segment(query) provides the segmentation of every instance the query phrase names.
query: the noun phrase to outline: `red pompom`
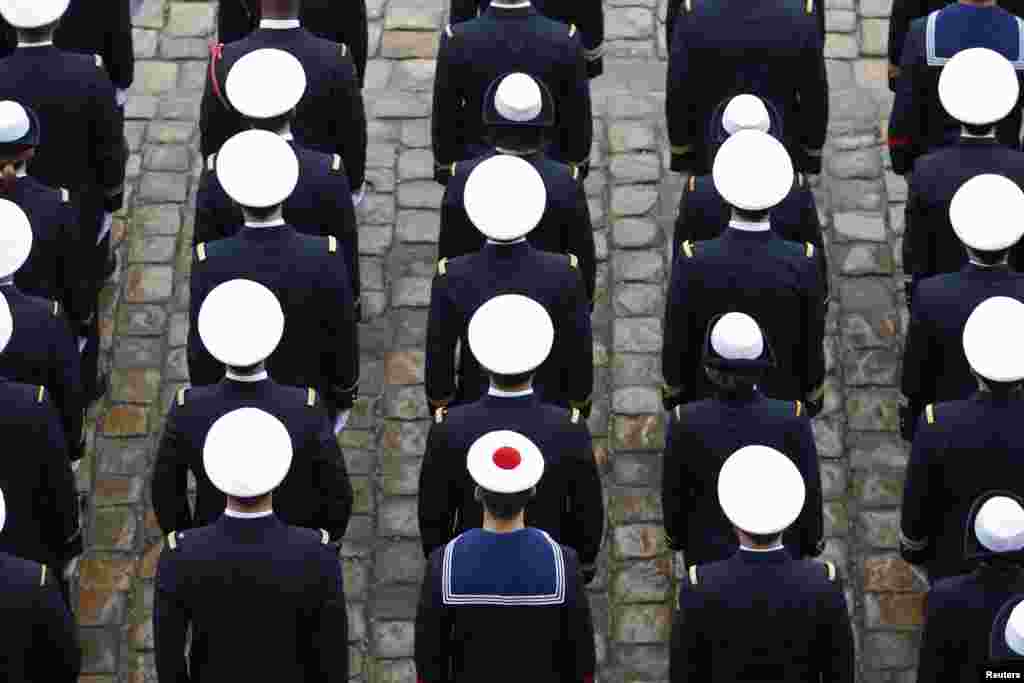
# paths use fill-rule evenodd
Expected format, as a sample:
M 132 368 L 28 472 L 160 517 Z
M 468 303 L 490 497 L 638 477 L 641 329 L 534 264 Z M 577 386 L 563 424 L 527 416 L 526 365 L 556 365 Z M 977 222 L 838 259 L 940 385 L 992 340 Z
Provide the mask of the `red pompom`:
M 520 453 L 517 449 L 510 447 L 502 447 L 495 451 L 492 457 L 494 464 L 498 467 L 505 470 L 512 470 L 519 466 L 522 460 Z

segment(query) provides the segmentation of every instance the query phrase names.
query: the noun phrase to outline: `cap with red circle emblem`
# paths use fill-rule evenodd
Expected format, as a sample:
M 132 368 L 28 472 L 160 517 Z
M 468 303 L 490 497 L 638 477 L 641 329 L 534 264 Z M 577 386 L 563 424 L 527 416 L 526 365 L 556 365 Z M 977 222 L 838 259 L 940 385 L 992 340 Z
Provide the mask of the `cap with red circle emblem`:
M 467 459 L 467 467 L 474 482 L 482 488 L 495 493 L 513 494 L 529 490 L 539 482 L 544 471 L 545 463 L 539 448 L 528 438 L 517 432 L 502 430 L 487 433 L 478 438 L 470 447 Z

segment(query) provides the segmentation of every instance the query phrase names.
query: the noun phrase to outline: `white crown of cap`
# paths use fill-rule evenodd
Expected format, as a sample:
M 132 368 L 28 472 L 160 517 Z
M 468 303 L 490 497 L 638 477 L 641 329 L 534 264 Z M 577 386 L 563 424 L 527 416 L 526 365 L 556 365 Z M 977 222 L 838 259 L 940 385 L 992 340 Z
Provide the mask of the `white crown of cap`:
M 275 416 L 256 408 L 247 407 L 234 410 L 218 418 L 208 431 L 203 448 L 203 461 L 206 472 L 213 485 L 224 494 L 237 498 L 250 498 L 264 495 L 275 489 L 285 478 L 293 457 L 291 438 L 285 426 Z
M 545 184 L 538 171 L 524 159 L 511 155 L 499 154 L 484 160 L 471 171 L 464 188 L 464 207 L 470 220 L 476 228 L 488 238 L 500 242 L 509 242 L 524 236 L 534 229 L 543 217 L 547 200 Z
M 0 101 L 0 143 L 9 143 L 23 138 L 29 131 L 32 125 L 27 112 L 22 105 L 13 100 Z
M 4 294 L 0 291 L 0 353 L 6 348 L 13 335 L 13 328 L 14 324 L 13 317 L 8 300 Z
M 711 332 L 711 347 L 722 358 L 733 360 L 751 360 L 759 358 L 764 350 L 764 344 L 763 335 L 756 321 L 749 315 L 739 312 L 729 312 L 722 316 L 716 323 Z
M 0 490 L 0 531 L 2 531 L 5 525 L 6 519 L 6 503 L 4 495 L 2 490 Z
M 245 367 L 257 364 L 269 357 L 277 347 L 283 335 L 285 321 L 282 307 L 273 292 L 260 283 L 244 279 L 236 279 L 221 283 L 208 294 L 202 303 L 198 317 L 198 329 L 203 345 L 220 362 L 232 367 Z
M 467 467 L 471 477 L 475 483 L 485 490 L 497 493 L 518 493 L 529 489 L 538 483 L 544 472 L 545 462 L 540 450 L 530 439 L 519 433 L 506 430 L 488 432 L 476 439 L 470 447 L 467 457 Z
M 979 510 L 975 518 L 974 525 L 975 534 L 981 545 L 991 551 L 999 553 L 1018 551 L 1024 548 L 1024 510 L 1016 500 L 1005 496 L 995 496 L 986 501 Z
M 246 54 L 232 66 L 225 82 L 225 91 L 230 104 L 243 116 L 253 119 L 267 119 L 279 116 L 294 109 L 303 97 L 307 86 L 307 79 L 304 68 L 297 58 L 288 52 L 278 49 L 263 48 Z
M 951 117 L 960 122 L 973 125 L 989 125 L 1000 121 L 1010 113 L 1018 100 L 1020 86 L 1014 66 L 1002 55 L 988 48 L 968 48 L 957 53 L 943 66 L 938 83 L 938 94 L 942 106 Z
M 782 143 L 772 136 L 759 130 L 739 130 L 728 138 L 721 146 L 715 157 L 712 174 L 715 187 L 728 204 L 741 210 L 758 211 L 769 209 L 779 204 L 792 189 L 794 174 L 792 162 L 788 153 Z
M 543 106 L 542 92 L 536 81 L 530 76 L 524 73 L 515 73 L 505 76 L 496 88 L 495 97 L 495 109 L 506 120 L 517 122 L 522 122 L 534 120 L 541 114 Z
M 67 10 L 71 0 L 0 0 L 0 14 L 12 27 L 25 29 L 38 28 L 49 24 L 61 18 Z
M 723 112 L 722 123 L 724 130 L 731 135 L 740 130 L 752 129 L 761 131 L 766 133 L 770 130 L 771 122 L 770 116 L 767 108 L 761 99 L 751 94 L 741 94 L 732 98 L 726 106 Z
M 475 311 L 469 323 L 467 333 L 470 350 L 483 368 L 492 373 L 504 375 L 515 375 L 533 371 L 542 364 L 551 352 L 554 338 L 554 329 L 550 315 L 541 304 L 525 296 L 512 294 L 496 296 L 488 300 Z
M 798 517 L 803 507 L 806 493 L 803 479 L 799 471 L 790 459 L 775 449 L 761 445 L 750 445 L 735 451 L 724 463 L 719 473 L 718 484 L 719 501 L 725 515 L 735 527 L 752 534 L 776 534 L 789 527 Z
M 17 272 L 27 260 L 31 251 L 33 240 L 33 236 L 29 219 L 25 213 L 17 204 L 5 199 L 0 199 L 0 260 L 0 277 L 8 277 Z
M 1013 382 L 1024 379 L 1024 336 L 1024 303 L 1010 297 L 994 296 L 983 301 L 975 307 L 965 323 L 962 340 L 966 358 L 973 371 L 985 379 L 997 382 Z
M 292 194 L 298 182 L 299 172 L 298 159 L 290 144 L 278 135 L 265 130 L 248 130 L 235 135 L 225 142 L 216 156 L 215 162 L 217 178 L 226 194 L 243 207 L 266 208 L 281 204 Z
M 1008 220 L 1007 217 L 1024 215 L 1024 192 L 1015 182 L 1003 176 L 994 174 L 979 174 L 965 181 L 954 194 L 949 205 L 949 219 L 956 235 L 966 246 L 983 251 L 996 251 L 1006 249 L 1016 244 L 1024 233 L 1024 225 L 1018 220 Z
M 1024 600 L 1014 607 L 1009 616 L 1005 629 L 1005 640 L 1007 645 L 1011 651 L 1020 656 L 1024 656 Z

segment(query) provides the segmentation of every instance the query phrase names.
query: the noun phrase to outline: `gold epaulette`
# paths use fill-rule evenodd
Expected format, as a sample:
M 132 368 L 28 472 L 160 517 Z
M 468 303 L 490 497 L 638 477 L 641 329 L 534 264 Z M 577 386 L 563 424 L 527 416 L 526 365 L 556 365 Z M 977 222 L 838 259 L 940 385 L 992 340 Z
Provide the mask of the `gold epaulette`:
M 185 406 L 185 398 L 187 387 L 182 387 L 178 390 L 177 397 L 177 406 Z
M 173 530 L 172 532 L 168 533 L 166 537 L 168 547 L 172 550 L 176 550 L 177 548 L 176 534 Z
M 812 258 L 814 254 L 814 245 L 808 242 L 809 243 L 805 243 L 805 254 L 807 258 Z
M 575 270 L 579 268 L 579 261 L 576 255 L 570 253 L 568 254 L 569 260 L 569 267 Z
M 437 267 L 437 276 L 445 276 L 447 272 L 447 258 L 443 258 L 439 260 Z
M 694 254 L 691 241 L 687 240 L 682 243 L 682 249 L 688 258 L 693 258 Z
M 928 424 L 935 424 L 934 404 L 928 404 L 925 409 L 925 414 L 926 420 Z
M 319 529 L 321 536 L 321 544 L 325 545 L 329 544 L 330 540 L 330 536 L 328 532 L 323 529 Z
M 328 252 L 334 254 L 337 250 L 338 244 L 336 236 L 328 236 Z
M 96 66 L 99 68 L 103 68 L 104 66 L 104 61 L 101 55 L 97 54 L 94 54 L 95 62 Z
M 695 191 L 696 179 L 696 175 L 690 174 L 687 185 L 688 187 L 688 191 L 692 193 Z
M 446 407 L 442 406 L 437 408 L 434 412 L 434 420 L 436 424 L 441 424 L 445 419 L 448 411 Z
M 51 308 L 53 316 L 59 316 L 61 308 L 59 302 L 53 300 L 52 304 L 52 308 Z
M 806 14 L 810 15 L 814 13 L 814 0 L 806 0 L 805 9 Z
M 674 410 L 677 422 L 678 422 L 682 420 L 682 404 L 679 404 L 675 406 Z
M 62 187 L 58 189 L 60 189 L 61 195 L 61 199 L 62 203 L 70 203 L 70 191 L 66 188 Z
M 332 161 L 331 171 L 335 173 L 340 172 L 342 168 L 342 159 L 340 155 L 334 153 Z
M 574 37 L 577 31 L 577 28 L 575 24 L 570 24 L 568 36 L 571 38 Z
M 46 585 L 47 569 L 46 565 L 42 565 L 41 569 L 40 584 L 41 587 Z
M 674 145 L 670 147 L 671 154 L 679 156 L 680 155 L 684 155 L 690 153 L 692 150 L 692 145 Z
M 317 394 L 316 390 L 311 387 L 307 388 L 307 394 L 306 405 L 309 407 L 315 407 L 317 400 Z
M 574 424 L 578 424 L 580 419 L 582 415 L 581 411 L 577 408 L 572 408 L 570 414 L 570 423 Z
M 691 565 L 689 568 L 688 573 L 691 585 L 698 585 L 697 565 Z
M 823 562 L 826 568 L 826 572 L 829 582 L 835 582 L 837 575 L 837 570 L 835 565 L 830 561 L 825 560 Z
M 41 403 L 45 400 L 46 392 L 45 386 L 41 385 L 38 387 L 36 399 L 37 403 Z
M 457 162 L 452 162 L 449 167 L 449 175 L 450 177 L 454 177 L 456 172 L 457 164 Z
M 344 57 L 348 55 L 348 48 L 346 44 L 342 43 L 341 46 L 341 55 Z
M 196 246 L 196 252 L 197 258 L 199 262 L 204 262 L 207 257 L 205 242 Z
M 208 156 L 207 160 L 206 165 L 207 170 L 211 172 L 215 171 L 215 165 L 216 153 L 213 153 Z
M 579 181 L 579 171 L 578 167 L 574 165 L 570 165 L 571 176 L 574 181 Z
M 800 416 L 802 413 L 802 402 L 798 400 L 796 401 L 795 402 L 795 412 L 796 416 Z

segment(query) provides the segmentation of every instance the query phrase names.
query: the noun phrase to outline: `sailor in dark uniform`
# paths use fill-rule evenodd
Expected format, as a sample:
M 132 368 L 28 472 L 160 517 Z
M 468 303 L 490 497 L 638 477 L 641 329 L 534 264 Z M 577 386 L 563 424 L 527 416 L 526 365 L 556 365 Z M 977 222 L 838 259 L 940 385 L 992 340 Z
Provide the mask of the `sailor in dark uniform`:
M 67 454 L 76 470 L 84 452 L 85 438 L 83 427 L 85 406 L 78 352 L 73 334 L 64 316 L 63 308 L 58 302 L 31 296 L 21 291 L 14 281 L 14 276 L 31 253 L 32 233 L 25 213 L 12 202 L 0 199 L 0 286 L 0 291 L 7 300 L 13 315 L 14 333 L 0 357 L 0 376 L 25 384 L 43 386 L 59 413 L 67 446 Z
M 822 491 L 817 451 L 809 419 L 801 401 L 780 401 L 766 398 L 757 387 L 760 378 L 772 363 L 773 355 L 756 322 L 744 313 L 731 312 L 713 320 L 704 347 L 703 368 L 718 389 L 714 398 L 676 406 L 670 441 L 663 460 L 662 503 L 669 548 L 684 552 L 687 564 L 703 564 L 730 558 L 738 547 L 732 528 L 723 514 L 714 493 L 721 463 L 739 448 L 752 442 L 772 447 L 792 458 L 806 485 L 805 503 L 796 522 L 787 529 L 784 540 L 791 557 L 816 557 L 824 551 Z
M 264 680 L 324 683 L 348 680 L 348 630 L 344 589 L 337 545 L 329 542 L 327 531 L 288 526 L 273 512 L 274 491 L 285 478 L 292 460 L 292 446 L 287 429 L 274 417 L 258 408 L 239 408 L 221 417 L 211 426 L 203 448 L 203 462 L 209 480 L 228 497 L 226 510 L 211 525 L 167 535 L 156 572 L 153 621 L 156 669 L 160 681 Z M 193 637 L 187 662 L 185 653 L 186 633 L 191 625 Z
M 1024 66 L 1024 21 L 996 4 L 961 0 L 913 21 L 904 41 L 892 112 L 889 120 L 888 141 L 893 171 L 903 176 L 913 170 L 917 159 L 935 148 L 956 142 L 961 125 L 940 104 L 939 81 L 941 68 L 956 54 L 968 48 L 988 48 L 997 52 L 1011 62 L 1019 79 Z M 1016 149 L 1020 147 L 1021 102 L 1014 101 L 1009 115 L 997 125 L 997 138 L 1002 144 Z M 988 87 L 990 74 L 977 72 L 968 99 L 978 95 Z
M 922 638 L 918 670 L 918 679 L 935 683 L 960 683 L 977 680 L 978 671 L 988 662 L 989 630 L 1001 606 L 1016 594 L 1024 593 L 1024 510 L 1020 496 L 997 491 L 987 493 L 974 503 L 964 531 L 964 559 L 981 565 L 972 572 L 940 580 L 932 586 L 927 596 L 927 611 Z
M 334 542 L 342 540 L 351 513 L 353 494 L 342 454 L 317 391 L 310 387 L 286 387 L 271 380 L 263 363 L 280 342 L 286 322 L 277 298 L 264 286 L 249 280 L 235 280 L 219 284 L 205 299 L 198 319 L 199 333 L 206 349 L 227 367 L 226 376 L 219 384 L 179 391 L 171 407 L 159 449 L 152 483 L 154 512 L 163 531 L 182 530 L 213 523 L 224 509 L 224 495 L 213 486 L 202 467 L 202 444 L 211 425 L 224 414 L 240 407 L 260 408 L 279 419 L 289 430 L 295 453 L 289 473 L 275 495 L 275 507 L 281 519 L 290 525 L 326 529 Z M 191 471 L 197 482 L 195 512 L 190 511 L 187 499 L 187 471 Z
M 668 0 L 666 8 L 665 19 L 665 44 L 671 55 L 672 42 L 674 27 L 676 18 L 679 14 L 681 8 L 685 8 L 686 13 L 692 11 L 692 0 L 686 2 L 683 0 Z M 825 13 L 823 5 L 818 11 L 813 12 L 817 18 L 817 22 L 820 33 L 824 37 L 826 32 L 825 23 Z M 813 11 L 813 6 L 807 4 L 805 11 L 809 13 Z
M 586 583 L 593 578 L 604 529 L 604 509 L 600 477 L 595 463 L 590 433 L 580 412 L 540 403 L 532 389 L 533 372 L 547 359 L 553 345 L 554 329 L 549 315 L 541 304 L 520 295 L 500 295 L 488 301 L 473 314 L 468 330 L 469 350 L 491 377 L 487 396 L 471 404 L 437 410 L 428 438 L 419 483 L 419 527 L 426 557 L 464 531 L 482 526 L 483 512 L 462 461 L 474 440 L 488 432 L 503 429 L 521 433 L 537 445 L 544 457 L 546 474 L 535 498 L 531 499 L 525 512 L 528 525 L 543 530 L 557 542 L 575 549 Z
M 1001 55 L 985 48 L 971 48 L 960 52 L 943 66 L 939 82 L 939 94 L 942 105 L 950 116 L 963 124 L 959 139 L 954 144 L 936 149 L 918 159 L 908 182 L 908 200 L 905 207 L 905 231 L 903 239 L 903 268 L 909 279 L 906 285 L 907 297 L 913 307 L 914 288 L 921 279 L 938 274 L 955 272 L 965 265 L 967 257 L 950 223 L 950 201 L 964 182 L 980 174 L 1001 174 L 1024 188 L 1024 152 L 1001 145 L 995 138 L 995 125 L 1009 113 L 1018 100 L 1020 87 L 1014 67 Z M 1012 249 L 1010 262 L 1016 269 L 1024 265 L 1024 247 Z M 987 228 L 1002 218 L 988 217 L 983 220 Z M 984 74 L 984 88 L 978 88 L 979 74 Z M 1006 230 L 992 226 L 993 230 Z
M 818 175 L 828 120 L 828 88 L 823 50 L 824 36 L 816 16 L 824 14 L 825 6 L 816 0 L 777 0 L 769 4 L 732 3 L 725 5 L 707 0 L 685 0 L 674 22 L 666 90 L 666 110 L 671 153 L 671 171 L 704 175 L 711 170 L 705 134 L 716 105 L 732 96 L 747 92 L 772 102 L 780 112 L 786 127 L 785 143 L 799 171 Z
M 354 192 L 359 193 L 363 185 L 366 165 L 367 125 L 360 84 L 347 46 L 317 37 L 302 27 L 298 18 L 299 0 L 280 0 L 274 3 L 263 0 L 268 4 L 259 28 L 246 37 L 227 45 L 219 45 L 212 50 L 211 65 L 202 101 L 200 119 L 200 149 L 204 159 L 219 151 L 228 138 L 246 128 L 244 117 L 230 105 L 224 92 L 226 78 L 237 61 L 246 54 L 262 48 L 275 48 L 289 52 L 299 60 L 305 71 L 309 86 L 297 107 L 293 126 L 295 138 L 303 145 L 324 153 L 340 156 Z M 271 19 L 270 3 L 277 7 Z
M 494 0 L 478 18 L 445 27 L 440 38 L 433 98 L 432 121 L 432 143 L 436 171 L 441 175 L 452 163 L 474 158 L 488 151 L 485 129 L 481 116 L 488 87 L 504 75 L 518 72 L 527 73 L 545 84 L 554 97 L 556 131 L 546 148 L 549 156 L 579 169 L 581 179 L 587 176 L 593 133 L 591 103 L 584 50 L 577 27 L 545 18 L 528 0 L 512 3 Z
M 700 176 L 691 175 L 684 184 L 675 225 L 672 251 L 677 257 L 684 241 L 694 242 L 718 238 L 728 224 L 732 210 L 715 188 L 711 174 Z M 814 244 L 827 292 L 827 261 L 815 199 L 806 176 L 796 172 L 792 189 L 780 203 L 771 210 L 771 229 L 785 240 Z M 753 129 L 768 133 L 779 140 L 783 139 L 783 123 L 774 106 L 751 94 L 740 94 L 720 104 L 712 118 L 709 134 L 711 162 L 723 142 L 737 130 Z
M 1024 674 L 1024 605 L 1024 596 L 1016 595 L 1007 601 L 1000 610 L 992 626 L 990 634 L 989 656 L 990 662 L 984 668 L 994 674 L 1001 673 L 1016 674 L 1015 679 Z
M 529 233 L 528 242 L 538 249 L 558 253 L 572 253 L 579 257 L 588 296 L 592 303 L 596 277 L 596 255 L 590 211 L 578 170 L 546 156 L 543 151 L 548 131 L 554 126 L 554 101 L 544 84 L 523 73 L 508 75 L 492 83 L 485 97 L 486 106 L 483 115 L 489 141 L 495 149 L 473 160 L 452 163 L 449 172 L 454 172 L 442 199 L 438 258 L 450 258 L 478 251 L 484 246 L 485 238 L 469 219 L 464 207 L 465 184 L 471 172 L 480 162 L 497 154 L 513 154 L 526 160 L 541 174 L 548 198 L 544 215 L 536 228 Z
M 1024 215 L 1024 193 L 1018 185 L 1003 176 L 985 174 L 976 176 L 964 183 L 954 196 L 949 211 L 953 230 L 969 256 L 969 263 L 958 272 L 935 276 L 920 281 L 916 288 L 902 366 L 901 434 L 911 442 L 918 417 L 926 404 L 967 399 L 977 390 L 977 384 L 964 353 L 962 335 L 965 322 L 978 303 L 993 296 L 1005 296 L 1024 301 L 1024 274 L 1011 270 L 1007 262 L 1008 252 L 1024 236 L 1024 226 L 1009 217 Z
M 350 50 L 361 88 L 364 84 L 368 49 L 368 26 L 365 0 L 354 0 L 343 2 L 332 0 L 302 0 L 299 15 L 301 25 L 315 35 L 335 43 L 346 45 Z M 226 44 L 242 39 L 258 27 L 261 20 L 261 0 L 224 0 L 217 3 L 217 24 L 219 41 Z
M 418 680 L 424 683 L 465 683 L 496 679 L 494 666 L 500 662 L 500 680 L 540 683 L 593 682 L 596 661 L 592 617 L 575 550 L 557 542 L 546 532 L 525 524 L 524 511 L 545 471 L 545 457 L 531 440 L 518 432 L 504 430 L 486 433 L 473 442 L 466 457 L 467 469 L 475 485 L 475 497 L 483 506 L 483 529 L 470 529 L 431 553 L 423 582 L 416 618 L 415 659 Z M 508 657 L 510 634 L 515 640 L 515 649 L 525 656 Z
M 1021 418 L 1024 362 L 1019 350 L 1024 344 L 1024 302 L 997 295 L 977 305 L 966 322 L 963 334 L 963 345 L 966 357 L 979 381 L 980 391 L 967 400 L 928 404 L 918 422 L 903 490 L 900 538 L 900 553 L 907 562 L 926 570 L 931 581 L 966 572 L 973 567 L 962 558 L 962 534 L 971 503 L 986 491 L 1001 489 L 1019 496 L 1024 495 L 1024 484 L 1019 475 L 1024 459 Z M 984 455 L 983 466 L 979 466 L 979 454 Z
M 295 141 L 291 128 L 295 108 L 306 90 L 306 75 L 301 63 L 290 53 L 275 49 L 261 49 L 245 54 L 231 69 L 225 83 L 226 96 L 233 108 L 247 119 L 254 127 L 276 133 L 289 142 L 300 162 L 299 183 L 285 202 L 283 214 L 288 223 L 304 234 L 335 237 L 345 255 L 358 311 L 360 286 L 356 218 L 349 183 L 341 156 L 327 154 L 302 146 Z M 197 197 L 193 245 L 233 236 L 243 224 L 242 212 L 225 193 L 216 176 L 216 154 L 207 158 Z
M 26 457 L 5 459 L 0 467 L 0 487 L 7 492 L 7 506 L 16 521 L 0 531 L 0 551 L 46 565 L 58 577 L 65 576 L 61 588 L 65 598 L 69 598 L 67 583 L 83 550 L 76 486 L 68 460 L 67 445 L 59 417 L 45 387 L 18 383 L 0 377 L 0 433 Z M 0 353 L 8 345 L 13 331 L 13 320 L 6 299 L 0 293 Z
M 532 3 L 545 17 L 570 25 L 578 25 L 587 61 L 587 76 L 592 79 L 603 74 L 604 34 L 604 15 L 602 2 L 598 0 L 537 0 Z M 490 0 L 450 0 L 449 21 L 454 24 L 475 18 L 486 10 Z
M 289 143 L 269 131 L 253 130 L 237 134 L 223 146 L 216 158 L 216 172 L 222 189 L 242 208 L 246 225 L 234 237 L 197 245 L 191 276 L 190 325 L 187 351 L 191 385 L 195 386 L 213 385 L 222 379 L 225 369 L 201 342 L 197 323 L 200 308 L 208 293 L 220 283 L 239 278 L 254 280 L 270 289 L 282 304 L 288 324 L 279 348 L 267 360 L 267 369 L 277 382 L 293 386 L 313 386 L 339 431 L 343 426 L 358 390 L 359 366 L 358 332 L 347 265 L 336 238 L 302 235 L 284 221 L 281 207 L 298 183 L 299 163 Z
M 81 655 L 75 622 L 66 603 L 61 597 L 53 570 L 47 566 L 0 550 L 0 625 L 5 635 L 0 644 L 0 661 L 4 661 L 4 675 L 13 681 L 52 681 L 56 683 L 77 683 L 81 669 Z M 3 491 L 0 489 L 0 531 L 4 530 L 7 514 Z
M 546 194 L 543 180 L 534 167 L 519 157 L 499 154 L 478 164 L 465 184 L 464 201 L 469 220 L 488 238 L 483 251 L 451 259 L 440 259 L 432 288 L 428 322 L 425 367 L 425 390 L 432 411 L 455 404 L 475 402 L 485 394 L 490 380 L 472 353 L 461 353 L 456 367 L 456 348 L 461 339 L 461 349 L 468 349 L 467 331 L 471 317 L 482 304 L 498 294 L 519 293 L 543 305 L 553 320 L 556 335 L 551 356 L 538 368 L 533 385 L 540 401 L 580 410 L 585 419 L 589 416 L 593 383 L 593 358 L 590 308 L 576 256 L 537 251 L 524 238 L 538 224 L 545 210 Z
M 716 487 L 721 508 L 734 528 L 741 547 L 730 559 L 703 565 L 691 565 L 679 588 L 678 607 L 672 629 L 669 676 L 673 683 L 729 683 L 740 680 L 777 681 L 834 681 L 852 683 L 855 675 L 853 634 L 841 580 L 833 563 L 794 559 L 782 544 L 782 533 L 798 518 L 805 501 L 804 483 L 795 464 L 784 454 L 763 445 L 750 445 L 735 452 L 723 463 Z
M 45 134 L 32 159 L 30 171 L 34 177 L 50 187 L 68 189 L 78 211 L 81 240 L 90 244 L 90 250 L 77 254 L 88 276 L 80 285 L 96 310 L 99 292 L 111 269 L 110 234 L 113 213 L 122 208 L 127 152 L 123 136 L 123 117 L 117 106 L 115 90 L 103 68 L 103 57 L 63 51 L 53 46 L 53 29 L 68 6 L 68 0 L 35 0 L 31 2 L 0 2 L 0 15 L 18 30 L 18 47 L 12 55 L 0 61 L 0 100 L 14 100 L 35 110 Z M 83 353 L 86 370 L 85 391 L 91 400 L 104 394 L 106 381 L 96 376 L 96 361 L 99 351 L 98 316 L 94 314 Z
M 761 386 L 766 396 L 784 400 L 801 400 L 809 417 L 815 416 L 821 408 L 824 392 L 825 363 L 823 342 L 826 299 L 813 244 L 798 244 L 782 240 L 771 229 L 769 210 L 783 200 L 792 188 L 794 172 L 787 152 L 779 141 L 759 130 L 742 130 L 733 134 L 722 146 L 715 159 L 713 176 L 717 191 L 734 210 L 728 227 L 718 239 L 693 244 L 685 241 L 674 264 L 665 315 L 662 367 L 666 385 L 663 391 L 666 411 L 678 404 L 710 397 L 716 389 L 706 376 L 701 361 L 702 346 L 709 323 L 714 316 L 731 311 L 742 311 L 759 321 L 776 356 L 776 365 L 766 371 Z

